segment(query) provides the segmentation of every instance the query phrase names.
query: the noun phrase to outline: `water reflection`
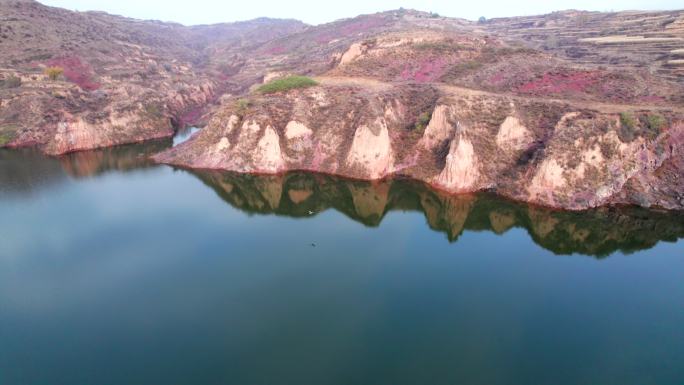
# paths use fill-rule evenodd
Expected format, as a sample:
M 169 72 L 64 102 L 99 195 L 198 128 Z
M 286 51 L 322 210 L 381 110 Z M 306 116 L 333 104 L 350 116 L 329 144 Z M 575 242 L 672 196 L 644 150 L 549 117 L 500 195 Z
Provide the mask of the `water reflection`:
M 37 151 L 32 149 L 12 150 L 0 149 L 0 194 L 14 196 L 24 196 L 36 190 L 44 189 L 64 181 L 66 177 L 62 168 L 58 162 L 52 159 L 48 159 Z
M 455 242 L 464 231 L 489 231 L 502 234 L 513 228 L 524 228 L 536 243 L 557 254 L 578 253 L 600 257 L 607 256 L 617 251 L 628 253 L 653 247 L 660 241 L 675 241 L 684 236 L 684 215 L 680 213 L 669 213 L 637 208 L 604 208 L 581 212 L 559 211 L 512 202 L 489 194 L 455 195 L 444 194 L 416 181 L 399 179 L 374 182 L 349 180 L 321 174 L 298 173 L 276 176 L 261 176 L 216 172 L 192 172 L 220 196 L 231 205 L 248 213 L 271 214 L 300 218 L 308 217 L 332 208 L 367 226 L 379 226 L 385 216 L 394 210 L 423 212 L 430 228 L 445 233 L 450 241 Z
M 142 143 L 67 154 L 59 157 L 48 157 L 34 149 L 22 149 L 16 150 L 0 149 L 0 193 L 7 194 L 11 196 L 22 196 L 56 186 L 67 181 L 69 177 L 76 178 L 94 177 L 110 171 L 119 171 L 123 172 L 159 166 L 150 160 L 150 156 L 172 146 L 172 139 L 163 139 Z
M 107 148 L 94 151 L 78 152 L 65 155 L 58 158 L 63 168 L 70 176 L 77 177 L 84 177 L 95 176 L 110 171 L 127 171 L 155 167 L 159 166 L 150 159 L 150 156 L 170 147 L 172 143 L 172 139 L 162 139 L 144 143 Z
M 634 208 L 605 208 L 577 213 L 553 210 L 511 202 L 489 194 L 463 195 L 449 195 L 434 190 L 422 183 L 401 179 L 370 182 L 349 180 L 321 174 L 297 173 L 275 176 L 259 176 L 230 173 L 189 171 L 211 188 L 229 205 L 251 214 L 267 214 L 306 219 L 328 209 L 334 209 L 367 226 L 377 227 L 391 210 L 423 212 L 430 228 L 444 233 L 454 243 L 464 231 L 491 231 L 500 235 L 513 228 L 524 228 L 537 244 L 557 254 L 581 254 L 604 257 L 618 251 L 628 253 L 651 248 L 661 241 L 673 242 L 684 236 L 684 213 L 670 213 Z M 31 199 L 31 192 L 39 192 L 69 180 L 95 176 L 112 171 L 124 172 L 160 166 L 154 164 L 148 157 L 171 146 L 173 142 L 169 139 L 139 144 L 71 154 L 57 158 L 49 158 L 30 150 L 14 151 L 0 150 L 0 194 Z

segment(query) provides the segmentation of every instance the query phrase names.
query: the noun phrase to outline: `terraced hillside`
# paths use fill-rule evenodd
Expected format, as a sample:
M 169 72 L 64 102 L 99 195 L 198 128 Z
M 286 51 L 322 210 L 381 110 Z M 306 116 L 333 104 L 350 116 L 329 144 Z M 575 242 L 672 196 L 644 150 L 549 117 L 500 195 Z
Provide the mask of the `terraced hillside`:
M 522 40 L 534 47 L 564 56 L 580 64 L 590 64 L 630 70 L 639 69 L 654 73 L 675 81 L 682 81 L 684 74 L 683 52 L 684 46 L 684 11 L 650 12 L 630 12 L 608 13 L 573 11 L 566 11 L 539 16 L 493 19 L 482 25 L 483 29 L 505 39 Z

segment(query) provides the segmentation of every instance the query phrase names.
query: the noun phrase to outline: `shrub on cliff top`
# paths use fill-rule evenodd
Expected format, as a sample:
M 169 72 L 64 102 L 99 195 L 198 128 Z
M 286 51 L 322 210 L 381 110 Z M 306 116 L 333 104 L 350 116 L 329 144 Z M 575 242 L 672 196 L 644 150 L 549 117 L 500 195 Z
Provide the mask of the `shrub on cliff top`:
M 64 69 L 62 67 L 52 66 L 54 67 L 49 67 L 45 69 L 44 73 L 48 76 L 49 79 L 54 81 L 60 78 L 64 73 Z
M 628 112 L 622 112 L 620 115 L 621 128 L 618 134 L 621 140 L 625 142 L 630 142 L 634 140 L 636 136 L 637 124 L 636 118 L 632 113 Z
M 620 117 L 621 125 L 625 128 L 632 130 L 636 129 L 636 120 L 633 114 L 628 112 L 621 112 Z
M 649 114 L 647 118 L 648 127 L 652 130 L 656 132 L 660 132 L 661 130 L 667 126 L 667 122 L 665 118 L 661 115 L 656 113 L 652 114 Z
M 251 100 L 244 98 L 242 98 L 235 101 L 235 109 L 237 114 L 240 116 L 244 115 L 248 110 L 252 104 Z
M 277 79 L 259 87 L 258 91 L 262 93 L 267 94 L 281 92 L 291 90 L 293 89 L 306 88 L 318 85 L 316 81 L 308 77 L 302 76 L 291 76 L 283 78 Z

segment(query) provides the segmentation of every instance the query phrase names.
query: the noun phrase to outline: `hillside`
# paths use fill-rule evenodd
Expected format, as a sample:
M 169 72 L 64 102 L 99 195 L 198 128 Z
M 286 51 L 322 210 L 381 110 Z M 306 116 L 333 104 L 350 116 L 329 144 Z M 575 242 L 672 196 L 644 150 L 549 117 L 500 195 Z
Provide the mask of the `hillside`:
M 262 19 L 239 23 L 210 26 L 187 27 L 177 24 L 135 20 L 96 12 L 79 13 L 46 6 L 30 0 L 0 2 L 0 47 L 3 53 L 0 59 L 2 109 L 0 113 L 0 145 L 41 145 L 46 152 L 55 154 L 174 135 L 174 128 L 192 122 L 225 89 L 232 85 L 212 70 L 210 56 L 213 51 L 229 52 L 246 47 L 248 42 L 268 41 L 274 37 L 302 29 L 301 22 Z M 51 81 L 45 74 L 45 68 L 58 67 L 64 74 Z M 21 86 L 13 87 L 8 80 L 21 78 Z
M 10 53 L 0 63 L 5 84 L 11 75 L 22 78 L 21 85 L 1 90 L 0 146 L 39 146 L 47 153 L 55 154 L 173 135 L 174 129 L 189 123 L 203 123 L 207 126 L 186 143 L 155 156 L 157 161 L 190 168 L 213 169 L 253 173 L 278 173 L 295 170 L 315 171 L 361 179 L 381 179 L 395 174 L 419 180 L 453 194 L 487 190 L 517 200 L 570 209 L 583 209 L 610 204 L 627 204 L 674 209 L 684 209 L 684 61 L 684 11 L 604 13 L 568 11 L 546 15 L 474 22 L 410 10 L 395 10 L 311 27 L 292 20 L 259 19 L 242 23 L 187 27 L 175 24 L 133 20 L 99 13 L 78 13 L 47 7 L 31 1 L 6 1 L 1 4 L 3 23 L 0 48 Z M 319 85 L 265 94 L 255 89 L 259 84 L 292 75 L 312 76 Z M 51 65 L 64 69 L 63 78 L 51 81 L 42 72 Z

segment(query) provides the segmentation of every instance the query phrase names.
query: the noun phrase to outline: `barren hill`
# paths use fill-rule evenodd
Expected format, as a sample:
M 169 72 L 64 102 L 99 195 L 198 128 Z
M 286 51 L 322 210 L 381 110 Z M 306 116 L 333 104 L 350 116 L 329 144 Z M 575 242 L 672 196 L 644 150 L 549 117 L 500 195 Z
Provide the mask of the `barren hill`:
M 380 179 L 393 174 L 418 179 L 451 193 L 489 190 L 511 198 L 554 207 L 580 209 L 618 203 L 684 209 L 684 60 L 684 11 L 604 13 L 567 11 L 547 15 L 474 22 L 410 10 L 396 10 L 309 27 L 297 21 L 261 19 L 242 23 L 189 27 L 174 24 L 134 20 L 98 13 L 76 13 L 48 7 L 29 1 L 2 1 L 0 39 L 3 85 L 0 116 L 0 145 L 18 146 L 36 145 L 53 154 L 172 135 L 175 127 L 203 121 L 207 126 L 186 143 L 156 156 L 155 160 L 185 167 L 263 173 L 309 170 L 363 179 Z M 267 93 L 254 90 L 256 85 L 292 75 L 315 77 L 319 85 Z M 51 79 L 43 74 L 47 66 L 64 70 L 63 78 Z

